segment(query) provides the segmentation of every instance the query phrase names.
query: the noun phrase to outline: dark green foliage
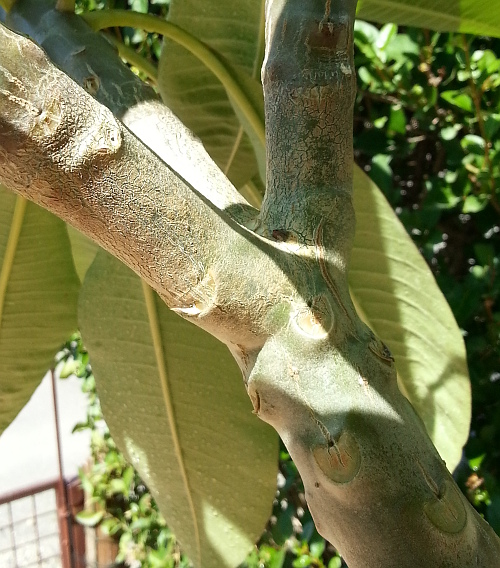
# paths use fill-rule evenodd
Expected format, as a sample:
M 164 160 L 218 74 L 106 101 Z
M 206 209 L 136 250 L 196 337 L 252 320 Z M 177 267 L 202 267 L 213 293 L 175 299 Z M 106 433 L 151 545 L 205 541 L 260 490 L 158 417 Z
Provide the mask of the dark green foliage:
M 498 269 L 500 249 L 500 137 L 500 93 L 497 88 L 500 82 L 500 61 L 494 54 L 500 47 L 499 40 L 467 37 L 459 34 L 442 34 L 413 29 L 398 31 L 395 26 L 387 25 L 380 30 L 362 21 L 356 25 L 358 80 L 358 102 L 355 119 L 355 153 L 357 161 L 380 186 L 431 267 L 441 288 L 452 308 L 466 341 L 473 393 L 473 414 L 471 435 L 465 450 L 465 458 L 457 473 L 469 498 L 496 530 L 500 531 L 500 488 L 497 482 L 500 454 L 497 442 L 500 432 L 500 361 L 498 296 L 500 288 Z
M 170 0 L 77 0 L 76 5 L 76 13 L 81 13 L 95 10 L 108 9 L 130 9 L 137 12 L 153 14 L 162 17 L 167 16 Z M 161 50 L 161 39 L 158 34 L 148 33 L 144 31 L 130 28 L 122 28 L 119 32 L 116 29 L 112 32 L 119 36 L 117 39 L 126 45 L 131 47 L 140 55 L 150 61 L 157 63 Z

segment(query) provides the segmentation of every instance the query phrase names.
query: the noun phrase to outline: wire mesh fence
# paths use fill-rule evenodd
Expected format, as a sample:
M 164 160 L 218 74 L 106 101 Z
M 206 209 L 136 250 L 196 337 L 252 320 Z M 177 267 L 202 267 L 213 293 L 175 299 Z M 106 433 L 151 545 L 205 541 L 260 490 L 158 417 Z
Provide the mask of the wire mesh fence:
M 53 482 L 38 485 L 0 497 L 0 568 L 111 568 L 118 566 L 115 561 L 117 550 L 116 544 L 113 540 L 101 535 L 95 529 L 85 529 L 75 521 L 75 515 L 83 508 L 84 498 L 78 481 L 64 485 L 58 480 Z
M 47 484 L 32 488 L 27 491 L 5 496 L 0 502 L 0 567 L 5 568 L 62 568 L 59 527 L 57 511 L 55 484 Z

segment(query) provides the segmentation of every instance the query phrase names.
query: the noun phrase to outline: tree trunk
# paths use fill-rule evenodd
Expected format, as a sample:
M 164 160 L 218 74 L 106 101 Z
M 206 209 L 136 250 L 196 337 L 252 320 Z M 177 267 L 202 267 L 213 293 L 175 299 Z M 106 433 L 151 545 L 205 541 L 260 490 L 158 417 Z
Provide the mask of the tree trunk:
M 347 273 L 355 223 L 352 202 L 352 111 L 356 85 L 353 61 L 353 25 L 356 1 L 268 0 L 266 8 L 266 56 L 263 72 L 266 108 L 268 188 L 260 214 L 250 207 L 212 164 L 199 144 L 195 143 L 153 95 L 125 72 L 114 55 L 105 58 L 113 73 L 88 71 L 95 61 L 86 58 L 85 48 L 98 42 L 75 17 L 47 10 L 50 3 L 24 0 L 16 3 L 9 22 L 57 53 L 50 36 L 70 25 L 65 51 L 75 55 L 57 63 L 116 113 L 143 141 L 138 140 L 113 115 L 56 68 L 32 42 L 2 28 L 0 34 L 0 181 L 76 226 L 136 271 L 179 313 L 227 343 L 241 367 L 256 414 L 275 427 L 290 451 L 304 482 L 308 503 L 319 532 L 336 546 L 351 568 L 374 566 L 385 568 L 499 566 L 500 540 L 463 497 L 432 444 L 414 410 L 398 389 L 393 359 L 386 346 L 360 321 L 348 294 Z M 39 25 L 36 9 L 50 15 L 52 25 Z M 151 137 L 151 116 L 165 126 Z

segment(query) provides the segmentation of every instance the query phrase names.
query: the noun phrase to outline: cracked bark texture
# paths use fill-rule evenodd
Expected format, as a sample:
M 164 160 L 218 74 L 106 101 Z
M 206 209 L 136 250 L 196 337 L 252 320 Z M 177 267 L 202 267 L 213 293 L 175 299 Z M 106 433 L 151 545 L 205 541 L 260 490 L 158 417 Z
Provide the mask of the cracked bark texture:
M 56 62 L 86 88 L 87 93 L 54 66 L 35 45 L 3 28 L 0 32 L 0 182 L 74 224 L 141 275 L 180 314 L 226 342 L 238 361 L 256 414 L 276 428 L 293 456 L 305 485 L 308 502 L 319 532 L 336 546 L 351 568 L 371 566 L 389 568 L 499 566 L 500 541 L 459 491 L 409 403 L 399 392 L 393 360 L 387 348 L 358 318 L 348 294 L 347 273 L 355 223 L 352 202 L 352 109 L 355 91 L 352 32 L 356 1 L 269 0 L 266 5 L 267 44 L 263 78 L 265 92 L 268 154 L 267 193 L 260 213 L 249 207 L 211 163 L 201 147 L 158 102 L 153 93 L 124 72 L 114 54 L 89 56 L 97 39 L 73 16 L 52 11 L 50 1 L 40 1 L 38 17 L 30 0 L 18 0 L 9 18 L 10 25 L 33 36 L 51 54 L 70 54 Z M 93 99 L 88 92 L 99 98 L 143 140 L 144 144 L 110 112 Z

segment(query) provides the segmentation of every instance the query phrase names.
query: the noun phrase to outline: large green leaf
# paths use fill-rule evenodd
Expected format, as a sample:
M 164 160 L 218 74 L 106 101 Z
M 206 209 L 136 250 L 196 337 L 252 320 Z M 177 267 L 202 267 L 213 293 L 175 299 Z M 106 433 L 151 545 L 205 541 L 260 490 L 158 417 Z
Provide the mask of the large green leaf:
M 270 513 L 277 470 L 277 437 L 274 431 L 251 414 L 252 407 L 245 391 L 240 372 L 225 346 L 198 328 L 176 315 L 129 269 L 101 250 L 87 273 L 80 300 L 80 322 L 83 339 L 89 351 L 106 420 L 115 440 L 147 483 L 168 523 L 195 564 L 207 568 L 232 567 L 240 563 L 263 529 Z
M 354 178 L 354 203 L 357 220 L 357 227 L 349 274 L 351 293 L 359 313 L 376 333 L 387 343 L 395 358 L 401 387 L 423 420 L 430 436 L 449 468 L 453 469 L 458 463 L 469 432 L 471 397 L 463 338 L 450 309 L 426 263 L 383 195 L 365 173 L 356 167 Z
M 239 121 L 224 88 L 204 64 L 185 49 L 170 41 L 166 40 L 160 62 L 158 83 L 162 97 L 183 122 L 201 138 L 212 157 L 233 183 L 239 187 L 254 176 L 258 168 L 252 144 Z M 182 0 L 173 0 L 169 12 L 169 19 L 207 44 L 232 65 L 238 76 L 242 71 L 248 74 L 248 82 L 259 77 L 264 50 L 264 0 L 245 2 Z
M 91 265 L 100 247 L 85 235 L 70 225 L 66 225 L 67 230 L 71 246 L 75 268 L 81 282 L 83 282 L 85 276 L 88 269 Z
M 76 314 L 79 283 L 73 267 L 70 245 L 63 222 L 44 210 L 0 186 L 0 433 L 6 428 L 29 399 L 50 366 L 54 356 L 60 346 L 76 328 Z
M 489 0 L 443 0 L 439 2 L 432 0 L 359 0 L 357 16 L 363 19 L 371 20 L 382 23 L 387 22 L 446 31 L 459 31 L 479 35 L 500 36 L 500 3 Z

